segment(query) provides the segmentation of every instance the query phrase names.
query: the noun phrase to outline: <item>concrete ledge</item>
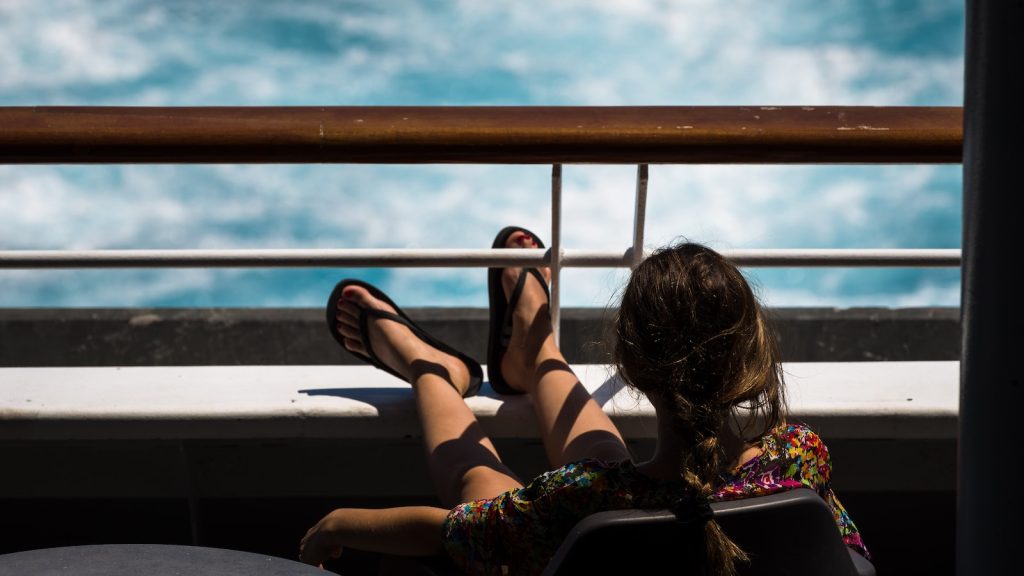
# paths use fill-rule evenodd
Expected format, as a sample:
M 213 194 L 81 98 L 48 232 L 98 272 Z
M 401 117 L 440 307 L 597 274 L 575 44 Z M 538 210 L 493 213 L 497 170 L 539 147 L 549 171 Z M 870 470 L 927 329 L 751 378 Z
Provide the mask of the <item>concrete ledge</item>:
M 409 386 L 370 366 L 205 366 L 187 367 L 0 368 L 0 440 L 210 439 L 231 440 L 261 439 L 404 439 L 421 435 Z M 956 437 L 959 388 L 959 363 L 954 361 L 923 362 L 785 363 L 792 421 L 805 421 L 829 439 L 950 439 Z M 578 365 L 574 367 L 581 380 L 629 439 L 649 439 L 655 436 L 654 413 L 649 403 L 626 390 L 605 365 Z M 538 438 L 528 398 L 496 396 L 486 385 L 482 395 L 466 401 L 489 434 L 496 438 Z
M 0 366 L 16 367 L 111 366 L 290 365 L 359 365 L 358 361 L 341 350 L 327 334 L 322 309 L 120 309 L 0 309 Z M 784 362 L 933 361 L 960 359 L 959 309 L 953 308 L 851 308 L 777 308 L 769 311 L 780 340 Z M 482 362 L 486 361 L 488 310 L 469 308 L 411 308 L 406 310 L 425 330 Z M 608 362 L 611 353 L 605 345 L 611 311 L 594 308 L 566 308 L 562 317 L 562 350 L 571 364 L 599 364 Z

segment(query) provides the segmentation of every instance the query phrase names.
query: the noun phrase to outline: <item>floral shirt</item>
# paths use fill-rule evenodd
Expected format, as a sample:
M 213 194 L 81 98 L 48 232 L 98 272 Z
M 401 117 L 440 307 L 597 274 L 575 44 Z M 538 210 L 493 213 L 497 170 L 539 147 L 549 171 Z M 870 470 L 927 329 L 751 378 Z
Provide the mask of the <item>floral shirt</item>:
M 444 523 L 444 546 L 456 564 L 469 573 L 502 574 L 504 564 L 512 575 L 540 573 L 570 530 L 582 518 L 598 511 L 629 508 L 652 508 L 671 507 L 685 490 L 682 480 L 659 480 L 644 475 L 629 461 L 612 463 L 586 459 L 541 475 L 522 488 L 511 490 L 492 499 L 461 504 L 450 511 Z M 763 495 L 800 487 L 813 488 L 832 509 L 837 526 L 846 544 L 863 555 L 868 556 L 859 532 L 830 487 L 831 467 L 827 448 L 815 433 L 804 425 L 782 425 L 761 439 L 762 454 L 746 462 L 723 477 L 719 488 L 709 497 L 713 501 L 731 500 Z

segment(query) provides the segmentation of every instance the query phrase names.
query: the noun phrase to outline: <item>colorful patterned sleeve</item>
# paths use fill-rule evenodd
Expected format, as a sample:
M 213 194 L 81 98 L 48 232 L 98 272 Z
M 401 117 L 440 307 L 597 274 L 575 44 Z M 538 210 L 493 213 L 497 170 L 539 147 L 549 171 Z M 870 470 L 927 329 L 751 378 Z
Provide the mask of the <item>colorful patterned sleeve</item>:
M 798 478 L 803 485 L 816 490 L 833 511 L 833 516 L 845 543 L 865 557 L 870 559 L 870 555 L 857 528 L 831 487 L 832 464 L 828 450 L 821 438 L 807 427 L 800 425 L 792 425 L 787 427 L 780 443 L 785 451 L 784 459 L 790 462 L 787 476 Z
M 444 540 L 446 551 L 459 568 L 470 574 L 503 574 L 503 565 L 511 568 L 510 573 L 539 573 L 554 553 L 563 536 L 590 507 L 599 506 L 590 487 L 602 477 L 606 467 L 600 461 L 586 460 L 543 474 L 522 488 L 503 493 L 492 499 L 464 503 L 450 510 L 444 525 Z
M 846 544 L 866 557 L 870 556 L 856 527 L 831 488 L 832 465 L 828 449 L 820 437 L 805 425 L 783 425 L 761 439 L 762 454 L 742 465 L 724 478 L 724 483 L 713 496 L 714 500 L 731 500 L 765 495 L 796 488 L 805 487 L 815 490 L 831 508 L 837 526 Z

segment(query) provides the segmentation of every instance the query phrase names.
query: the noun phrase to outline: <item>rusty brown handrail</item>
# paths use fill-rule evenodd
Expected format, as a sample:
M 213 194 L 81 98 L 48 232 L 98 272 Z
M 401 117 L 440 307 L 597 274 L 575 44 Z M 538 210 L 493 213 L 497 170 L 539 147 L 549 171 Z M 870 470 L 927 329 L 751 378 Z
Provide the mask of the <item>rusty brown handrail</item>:
M 163 107 L 0 107 L 0 164 L 71 163 L 612 163 L 955 163 L 961 161 L 962 109 L 958 107 L 746 107 Z

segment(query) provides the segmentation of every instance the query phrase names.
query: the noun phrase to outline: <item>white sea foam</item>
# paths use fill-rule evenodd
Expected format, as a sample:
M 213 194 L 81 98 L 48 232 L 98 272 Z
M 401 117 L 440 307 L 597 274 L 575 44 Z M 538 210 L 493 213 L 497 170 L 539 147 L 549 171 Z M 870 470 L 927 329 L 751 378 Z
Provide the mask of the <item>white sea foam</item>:
M 416 2 L 294 2 L 178 3 L 3 0 L 0 8 L 0 104 L 166 105 L 545 104 L 959 105 L 962 95 L 962 46 L 947 47 L 963 11 L 959 2 L 920 0 L 910 12 L 884 2 L 848 3 L 837 0 L 761 2 L 583 0 L 491 3 L 452 0 L 427 6 Z M 150 166 L 36 167 L 0 166 L 0 247 L 5 249 L 167 247 L 487 247 L 496 230 L 512 221 L 549 238 L 549 167 L 471 166 Z M 953 167 L 654 166 L 651 175 L 647 243 L 653 247 L 683 236 L 719 247 L 947 247 L 959 244 L 959 174 Z M 92 305 L 166 303 L 186 305 L 318 305 L 327 275 L 294 271 L 141 271 L 116 273 L 117 287 L 107 286 L 98 273 L 0 272 L 1 305 Z M 631 243 L 634 167 L 568 166 L 565 170 L 564 245 L 569 248 L 620 249 Z M 866 276 L 881 284 L 867 287 L 849 272 L 805 273 L 806 289 L 791 284 L 800 274 L 763 274 L 770 302 L 852 305 L 880 299 L 908 304 L 955 303 L 956 277 L 900 272 Z M 478 270 L 373 272 L 400 301 L 418 304 L 483 303 L 483 272 Z M 620 282 L 622 271 L 568 270 L 562 300 L 569 305 L 605 305 Z

